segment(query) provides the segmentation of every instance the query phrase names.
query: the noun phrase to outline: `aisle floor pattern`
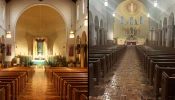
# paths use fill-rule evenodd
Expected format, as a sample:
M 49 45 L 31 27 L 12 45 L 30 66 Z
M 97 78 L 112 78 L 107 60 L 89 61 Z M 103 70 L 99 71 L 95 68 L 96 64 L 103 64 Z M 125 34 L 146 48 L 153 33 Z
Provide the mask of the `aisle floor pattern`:
M 45 70 L 41 67 L 42 68 L 35 68 L 35 71 L 33 75 L 31 80 L 27 83 L 25 87 L 18 97 L 18 99 L 16 100 L 60 100 L 57 92 L 55 92 L 55 90 L 52 84 L 52 83 L 47 81 L 47 78 L 45 74 Z
M 90 94 L 90 95 L 89 99 L 92 100 L 155 100 L 155 96 L 153 93 L 153 87 L 149 85 L 149 82 L 146 76 L 146 73 L 145 73 L 140 61 L 139 60 L 135 50 L 135 47 L 133 46 L 128 46 L 126 52 L 123 56 L 120 61 L 117 62 L 113 67 L 109 74 L 104 78 L 100 84 L 101 85 L 95 86 L 95 87 Z

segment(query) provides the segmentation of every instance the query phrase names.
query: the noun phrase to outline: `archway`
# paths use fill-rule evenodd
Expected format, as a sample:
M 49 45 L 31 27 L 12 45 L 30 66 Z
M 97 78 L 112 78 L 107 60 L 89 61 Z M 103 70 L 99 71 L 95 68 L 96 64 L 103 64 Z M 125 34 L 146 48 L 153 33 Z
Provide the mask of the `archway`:
M 94 35 L 95 27 L 94 29 L 95 26 L 93 24 L 93 17 L 91 11 L 89 11 L 89 46 L 95 45 L 94 44 Z
M 24 55 L 22 54 L 28 55 L 32 55 L 34 60 L 36 58 L 39 56 L 43 56 L 41 57 L 47 58 L 48 55 L 61 55 L 66 56 L 65 39 L 66 41 L 66 25 L 64 19 L 60 13 L 58 11 L 51 7 L 46 5 L 34 5 L 25 10 L 19 17 L 16 24 L 16 32 L 15 38 L 16 43 L 15 54 L 18 55 Z
M 95 16 L 95 18 L 94 22 L 95 26 L 94 39 L 94 45 L 99 45 L 99 37 L 98 39 L 99 35 L 99 20 L 97 16 Z

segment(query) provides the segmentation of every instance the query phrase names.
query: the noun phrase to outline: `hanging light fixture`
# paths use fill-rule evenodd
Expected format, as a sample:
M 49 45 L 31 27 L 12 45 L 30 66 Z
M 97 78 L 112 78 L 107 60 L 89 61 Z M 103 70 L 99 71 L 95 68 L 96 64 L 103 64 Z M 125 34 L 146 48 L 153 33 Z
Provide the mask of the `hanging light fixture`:
M 6 38 L 11 38 L 11 31 L 10 30 L 6 32 Z M 10 26 L 10 25 L 9 24 L 9 26 Z
M 84 21 L 84 25 L 87 26 L 88 26 L 88 17 L 87 15 Z
M 113 12 L 113 17 L 115 17 L 115 12 Z
M 154 0 L 154 7 L 157 7 L 157 0 Z
M 108 0 L 105 0 L 104 5 L 107 6 L 108 6 Z
M 71 30 L 69 36 L 69 38 L 74 38 L 75 36 L 74 35 L 74 31 L 72 29 L 72 25 L 73 27 L 72 22 L 72 10 L 71 13 Z

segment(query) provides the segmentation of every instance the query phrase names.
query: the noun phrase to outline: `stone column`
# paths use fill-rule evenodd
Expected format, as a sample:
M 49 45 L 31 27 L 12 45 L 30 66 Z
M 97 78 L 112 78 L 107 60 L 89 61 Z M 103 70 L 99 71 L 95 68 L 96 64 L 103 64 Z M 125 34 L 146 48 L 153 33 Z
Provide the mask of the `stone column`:
M 95 33 L 95 28 L 94 24 L 91 24 L 89 27 L 89 46 L 93 46 L 94 44 L 94 33 L 95 35 L 94 31 Z
M 103 40 L 104 42 L 103 38 L 103 34 L 104 36 L 103 32 L 104 30 L 105 29 L 101 28 L 99 30 L 99 45 L 103 45 Z
M 158 30 L 156 30 L 155 35 L 155 44 L 158 45 Z
M 86 67 L 84 65 L 85 59 L 84 58 L 85 54 L 84 56 L 84 50 L 85 44 L 81 44 L 80 47 L 80 58 L 81 68 L 82 68 Z
M 95 28 L 97 35 L 97 40 L 96 45 L 99 45 L 100 41 L 99 32 L 99 26 L 95 26 Z
M 107 44 L 107 29 L 104 29 L 104 44 Z
M 165 46 L 165 41 L 164 43 L 165 39 L 165 29 L 163 27 L 162 34 L 162 46 Z
M 153 31 L 153 45 L 157 44 L 156 43 L 156 31 Z
M 174 47 L 174 46 L 172 42 L 173 42 L 173 25 L 170 25 L 170 47 Z
M 169 47 L 170 47 L 170 38 L 171 34 L 170 36 L 171 32 L 171 25 L 168 25 L 167 33 L 167 37 L 166 46 Z

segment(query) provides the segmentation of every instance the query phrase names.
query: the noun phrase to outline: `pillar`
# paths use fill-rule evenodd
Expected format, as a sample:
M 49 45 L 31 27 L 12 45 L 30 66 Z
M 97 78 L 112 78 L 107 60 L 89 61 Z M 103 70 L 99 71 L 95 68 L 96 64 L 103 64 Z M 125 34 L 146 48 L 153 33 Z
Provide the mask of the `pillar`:
M 97 40 L 96 45 L 99 45 L 100 41 L 99 32 L 99 26 L 95 26 L 95 28 L 97 36 Z
M 86 67 L 84 65 L 85 58 L 84 60 L 84 50 L 85 44 L 81 44 L 80 47 L 80 58 L 81 68 L 82 68 Z
M 95 32 L 95 28 L 94 24 L 91 24 L 89 27 L 89 31 L 90 29 L 89 34 L 89 46 L 93 46 L 95 41 L 94 40 L 95 35 L 94 37 Z
M 162 34 L 162 46 L 165 46 L 165 29 L 163 27 Z
M 171 32 L 170 34 L 171 30 L 171 25 L 168 25 L 167 33 L 167 37 L 166 46 L 169 47 L 170 47 L 170 38 L 171 34 L 170 36 Z
M 104 29 L 104 44 L 107 44 L 107 29 Z

